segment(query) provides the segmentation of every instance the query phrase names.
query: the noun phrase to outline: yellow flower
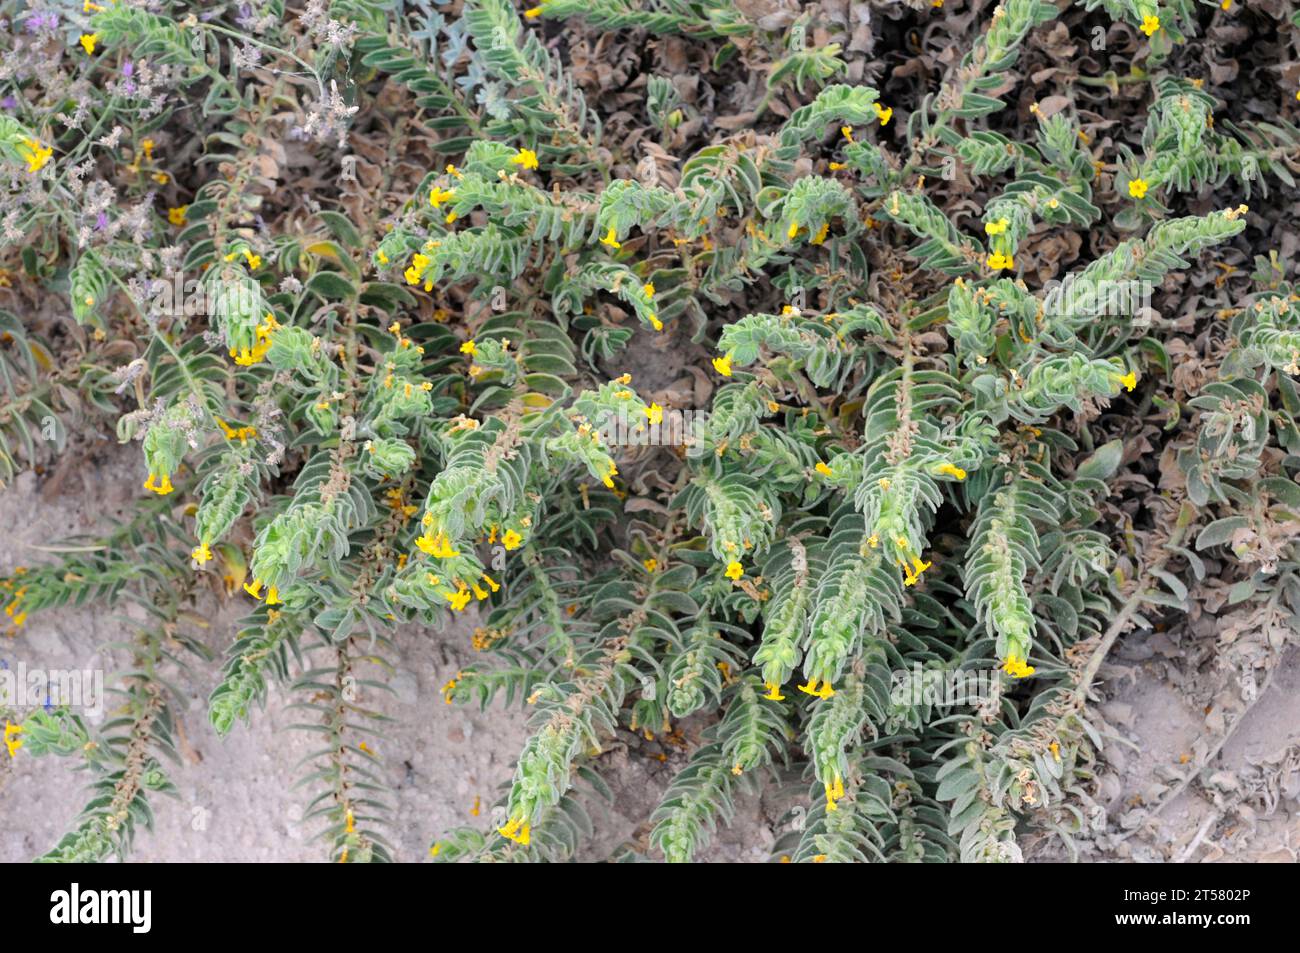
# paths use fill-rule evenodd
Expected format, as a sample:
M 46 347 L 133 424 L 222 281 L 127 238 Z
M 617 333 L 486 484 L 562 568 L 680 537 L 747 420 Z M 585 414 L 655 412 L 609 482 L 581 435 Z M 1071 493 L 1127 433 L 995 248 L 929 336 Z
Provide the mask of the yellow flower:
M 520 148 L 516 156 L 511 159 L 511 163 L 519 165 L 526 170 L 534 170 L 539 168 L 538 160 L 534 151 L 526 148 Z
M 614 487 L 613 476 L 617 475 L 618 471 L 615 463 L 611 460 L 609 463 L 608 473 L 602 479 L 603 484 L 608 488 L 613 489 Z
M 643 565 L 648 572 L 653 573 L 658 569 L 658 563 L 657 559 L 651 558 L 643 560 Z
M 26 136 L 19 147 L 20 151 L 24 153 L 23 158 L 28 162 L 28 173 L 38 172 L 49 160 L 52 155 L 52 147 L 42 147 L 40 140 Z
M 724 576 L 732 580 L 738 580 L 743 576 L 744 572 L 742 564 L 736 560 L 729 562 L 725 571 Z
M 1152 15 L 1145 15 L 1140 28 L 1143 33 L 1149 37 L 1159 30 L 1161 25 L 1158 16 Z
M 471 340 L 463 343 L 460 347 L 460 353 L 471 355 L 471 356 L 476 355 L 476 346 L 475 341 Z
M 800 691 L 818 698 L 826 699 L 834 695 L 834 691 L 829 682 L 824 682 L 822 689 L 817 689 L 818 679 L 810 677 L 806 685 L 798 686 Z
M 965 479 L 967 475 L 966 471 L 947 462 L 945 462 L 938 468 L 938 472 L 942 474 L 949 475 L 960 481 Z
M 82 34 L 79 39 L 80 44 L 88 55 L 94 54 L 96 44 L 99 38 L 99 34 Z
M 615 226 L 610 225 L 607 234 L 601 239 L 601 243 L 611 248 L 616 249 L 621 248 L 621 243 L 616 240 L 616 233 Z
M 524 11 L 524 16 L 531 19 L 539 17 L 543 11 L 543 7 L 540 5 L 528 9 Z
M 828 234 L 829 228 L 829 223 L 824 223 L 814 237 L 809 242 L 814 245 L 818 245 L 823 244 Z
M 521 535 L 513 529 L 506 532 L 502 537 L 502 543 L 507 550 L 512 550 L 518 548 L 522 541 Z
M 987 266 L 994 270 L 1009 269 L 1014 268 L 1014 260 L 1012 256 L 999 253 L 995 253 L 987 258 Z
M 1148 183 L 1144 179 L 1138 178 L 1130 181 L 1128 185 L 1128 190 L 1129 194 L 1132 198 L 1141 199 L 1146 195 L 1149 187 Z
M 768 694 L 763 695 L 764 698 L 775 701 L 781 701 L 786 697 L 779 693 L 779 686 L 771 682 L 764 682 Z
M 829 477 L 833 476 L 833 470 L 826 464 L 820 461 L 814 467 L 815 471 L 824 476 Z
M 1007 656 L 1002 669 L 1008 674 L 1016 678 L 1022 678 L 1035 674 L 1036 668 L 1027 665 L 1027 660 L 1019 658 L 1013 652 Z
M 992 236 L 1005 233 L 1010 222 L 1005 218 L 1000 218 L 999 220 L 992 222 L 985 223 L 985 230 L 987 235 Z
M 454 191 L 442 189 L 441 187 L 435 186 L 430 190 L 429 201 L 431 206 L 437 208 L 454 197 Z
M 655 313 L 648 314 L 648 319 L 655 331 L 662 331 L 664 326 L 662 322 Z
M 437 558 L 452 558 L 459 555 L 459 551 L 455 550 L 446 534 L 441 532 L 432 538 L 427 532 L 416 539 L 416 544 L 421 551 Z
M 852 128 L 846 125 L 847 126 L 842 126 L 840 130 L 842 135 L 847 142 L 851 144 L 854 142 Z
M 732 369 L 731 364 L 732 356 L 732 352 L 728 352 L 727 354 L 721 357 L 716 357 L 712 359 L 712 364 L 715 370 L 721 375 L 725 377 L 732 377 Z
M 799 225 L 792 222 L 787 232 L 788 238 L 793 239 L 797 234 L 799 230 Z
M 1136 377 L 1135 373 L 1130 371 L 1130 372 L 1118 378 L 1120 384 L 1124 386 L 1126 390 L 1130 392 L 1133 391 L 1136 385 Z
M 252 582 L 244 584 L 243 588 L 248 594 L 259 601 L 262 599 L 261 588 L 263 584 L 261 579 L 255 578 Z
M 828 165 L 829 171 L 840 171 L 847 167 L 843 163 L 831 161 Z
M 201 542 L 199 546 L 193 549 L 191 555 L 193 560 L 201 566 L 212 559 L 212 554 L 208 542 Z
M 16 758 L 16 754 L 23 744 L 22 740 L 16 737 L 23 732 L 22 726 L 13 724 L 6 719 L 4 731 L 4 740 L 8 753 L 11 758 Z
M 663 409 L 656 402 L 647 407 L 644 412 L 648 419 L 650 425 L 660 424 L 663 419 Z
M 454 611 L 463 611 L 470 600 L 471 596 L 468 588 L 459 588 L 454 594 L 445 589 L 442 594 Z
M 174 488 L 170 480 L 169 474 L 165 473 L 158 477 L 152 472 L 150 472 L 148 478 L 144 483 L 143 488 L 161 495 L 167 495 L 173 492 Z M 155 483 L 156 479 L 161 482 Z
M 882 127 L 888 124 L 892 116 L 893 111 L 892 107 L 883 107 L 878 103 L 873 103 L 873 107 Z
M 655 287 L 652 282 L 648 282 L 643 285 L 643 292 L 647 299 L 653 299 L 655 292 Z
M 510 819 L 504 827 L 498 828 L 498 832 L 504 837 L 525 846 L 530 843 L 530 825 L 520 817 Z
M 837 801 L 844 798 L 845 794 L 842 779 L 837 773 L 833 782 L 826 782 L 824 786 L 825 794 L 827 803 L 826 808 L 828 812 L 838 810 Z
M 168 208 L 168 219 L 171 224 L 178 227 L 185 224 L 186 220 L 187 205 L 176 207 Z
M 1060 756 L 1060 746 L 1058 742 L 1054 741 L 1049 744 L 1048 747 L 1053 756 L 1054 760 L 1059 763 L 1061 759 Z

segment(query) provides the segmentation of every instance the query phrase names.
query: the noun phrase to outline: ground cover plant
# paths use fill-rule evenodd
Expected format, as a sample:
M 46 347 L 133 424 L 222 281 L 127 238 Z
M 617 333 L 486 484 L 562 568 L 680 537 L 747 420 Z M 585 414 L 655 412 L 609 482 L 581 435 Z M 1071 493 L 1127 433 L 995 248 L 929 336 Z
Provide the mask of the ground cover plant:
M 86 808 L 41 860 L 123 857 L 175 789 L 177 666 L 209 673 L 209 730 L 224 737 L 257 716 L 272 683 L 294 694 L 300 729 L 318 741 L 295 792 L 334 862 L 397 860 L 380 757 L 387 724 L 375 709 L 398 633 L 473 616 L 476 663 L 455 674 L 435 704 L 525 706 L 533 724 L 509 784 L 475 825 L 427 832 L 432 860 L 566 860 L 582 853 L 603 798 L 602 751 L 626 733 L 681 738 L 690 758 L 619 859 L 692 860 L 704 852 L 740 793 L 770 787 L 788 816 L 773 861 L 1017 861 L 1027 832 L 1047 832 L 1066 854 L 1104 823 L 1095 782 L 1108 740 L 1090 710 L 1102 662 L 1124 635 L 1201 612 L 1239 614 L 1242 677 L 1265 677 L 1294 638 L 1300 342 L 1291 215 L 1300 145 L 1296 12 L 1290 2 L 690 2 L 678 0 L 226 2 L 0 2 L 0 480 L 83 451 L 86 433 L 105 423 L 139 452 L 139 505 L 103 535 L 71 539 L 0 579 L 10 638 L 40 612 L 70 605 L 133 605 L 150 621 L 125 628 L 110 718 L 94 725 L 70 703 L 4 707 L 9 758 L 59 756 L 90 775 Z M 216 649 L 193 622 L 211 600 L 243 600 L 247 615 Z M 936 689 L 981 676 L 973 704 Z

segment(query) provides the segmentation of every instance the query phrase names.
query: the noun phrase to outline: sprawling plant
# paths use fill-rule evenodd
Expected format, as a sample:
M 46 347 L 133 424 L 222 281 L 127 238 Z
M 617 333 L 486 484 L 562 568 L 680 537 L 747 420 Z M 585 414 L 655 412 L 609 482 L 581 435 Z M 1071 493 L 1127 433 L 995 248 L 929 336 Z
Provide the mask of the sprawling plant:
M 173 776 L 170 665 L 209 663 L 186 621 L 215 591 L 249 608 L 212 671 L 210 727 L 223 736 L 254 715 L 274 682 L 293 692 L 316 746 L 302 782 L 334 860 L 389 860 L 389 802 L 372 737 L 385 729 L 369 698 L 397 632 L 471 618 L 480 659 L 444 687 L 447 703 L 523 703 L 533 727 L 490 825 L 429 833 L 436 860 L 550 860 L 583 853 L 605 749 L 620 738 L 691 735 L 689 757 L 629 851 L 682 862 L 701 856 L 739 791 L 781 780 L 791 816 L 773 857 L 798 861 L 1011 860 L 1020 834 L 1042 828 L 1069 841 L 1092 824 L 1091 781 L 1102 740 L 1086 709 L 1098 664 L 1125 625 L 1182 606 L 1205 549 L 1235 560 L 1233 598 L 1293 606 L 1299 564 L 1289 543 L 1259 553 L 1295 515 L 1300 299 L 1276 266 L 1227 286 L 1241 297 L 1225 312 L 1162 316 L 1207 250 L 1246 242 L 1249 192 L 1291 186 L 1300 132 L 1287 123 L 1213 122 L 1224 102 L 1173 68 L 1207 6 L 1103 1 L 1065 12 L 1041 0 L 1006 0 L 982 11 L 979 37 L 908 113 L 882 67 L 863 72 L 812 13 L 752 21 L 737 3 L 604 0 L 310 3 L 295 17 L 277 0 L 208 11 L 181 2 L 0 3 L 15 31 L 3 41 L 0 212 L 6 272 L 29 296 L 0 314 L 0 479 L 69 448 L 70 421 L 114 414 L 120 440 L 138 444 L 140 496 L 132 519 L 0 581 L 13 627 L 44 609 L 99 600 L 141 606 L 114 720 L 95 727 L 64 706 L 11 717 L 10 753 L 67 755 L 94 774 L 94 799 L 48 860 L 121 855 Z M 1049 110 L 1014 71 L 1030 34 L 1067 25 L 1084 34 L 1136 33 L 1147 67 L 1095 82 L 1145 88 L 1129 128 L 1094 143 L 1083 102 L 1058 94 Z M 757 80 L 755 107 L 738 122 L 707 126 L 691 86 L 664 75 L 618 76 L 614 101 L 575 71 L 579 44 L 601 31 L 655 39 Z M 1162 497 L 1126 501 L 1124 419 L 1163 418 L 1172 462 Z M 908 687 L 989 675 L 973 705 Z M 61 342 L 48 341 L 34 302 L 53 290 Z M 1067 267 L 1043 251 L 1065 235 L 1084 251 Z M 694 365 L 691 386 L 667 386 L 663 360 Z M 1180 376 L 1194 328 L 1206 357 Z

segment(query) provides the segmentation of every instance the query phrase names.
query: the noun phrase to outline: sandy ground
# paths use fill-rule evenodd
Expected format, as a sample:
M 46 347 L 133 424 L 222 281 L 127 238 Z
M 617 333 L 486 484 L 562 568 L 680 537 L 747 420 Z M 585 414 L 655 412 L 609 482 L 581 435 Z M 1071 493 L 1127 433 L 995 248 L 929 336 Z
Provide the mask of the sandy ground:
M 1204 773 L 1153 817 L 1150 810 L 1188 772 L 1191 751 L 1208 749 L 1206 720 L 1175 676 L 1183 647 L 1159 643 L 1159 637 L 1133 632 L 1112 657 L 1104 716 L 1119 740 L 1109 743 L 1097 790 L 1108 815 L 1105 829 L 1080 844 L 1084 859 L 1296 861 L 1300 828 L 1300 651 L 1290 650 L 1273 681 Z M 177 714 L 183 736 L 182 763 L 171 768 L 179 799 L 156 799 L 157 829 L 139 833 L 132 859 L 136 861 L 320 861 L 327 852 L 301 814 L 308 796 L 292 788 L 312 740 L 303 733 L 284 730 L 296 719 L 283 692 L 273 689 L 266 708 L 222 740 L 208 726 L 205 701 L 219 673 L 216 662 L 177 673 L 175 685 L 189 706 Z M 468 643 L 476 619 L 470 613 L 443 632 L 408 626 L 395 634 L 397 671 L 389 693 L 376 693 L 364 700 L 396 720 L 378 749 L 396 810 L 389 836 L 401 861 L 423 860 L 432 841 L 453 826 L 487 823 L 525 737 L 526 711 L 496 707 L 485 711 L 444 704 L 438 689 L 475 654 Z M 39 546 L 70 534 L 92 531 L 125 514 L 137 491 L 138 448 L 118 448 L 105 439 L 75 473 L 26 474 L 0 494 L 0 524 L 12 532 L 0 545 L 0 571 L 42 560 Z M 686 762 L 687 751 L 624 732 L 607 747 L 599 768 L 615 794 L 612 805 L 590 799 L 596 835 L 580 857 L 606 859 L 627 845 L 644 854 L 649 815 L 674 773 Z M 21 757 L 0 767 L 0 862 L 26 861 L 48 849 L 73 822 L 85 798 L 82 778 L 60 759 Z M 33 617 L 18 638 L 0 639 L 0 661 L 13 666 L 115 670 L 112 645 L 129 631 L 129 620 L 104 611 L 67 608 Z M 742 796 L 732 828 L 721 831 L 700 859 L 759 862 L 768 859 L 782 805 L 773 785 L 763 796 Z M 219 659 L 233 636 L 239 605 L 213 596 L 206 643 Z M 1059 843 L 1029 836 L 1029 859 L 1061 858 Z M 682 729 L 690 740 L 705 726 L 687 722 Z

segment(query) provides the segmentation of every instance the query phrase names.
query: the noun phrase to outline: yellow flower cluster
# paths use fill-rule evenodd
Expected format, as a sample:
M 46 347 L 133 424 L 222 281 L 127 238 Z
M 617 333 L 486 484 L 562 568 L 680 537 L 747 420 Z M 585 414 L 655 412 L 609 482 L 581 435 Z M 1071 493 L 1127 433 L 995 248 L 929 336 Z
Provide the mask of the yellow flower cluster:
M 170 474 L 166 473 L 156 474 L 151 470 L 147 479 L 143 485 L 144 489 L 154 492 L 161 496 L 165 496 L 173 492 L 174 488 L 170 480 Z
M 34 173 L 40 171 L 46 164 L 52 156 L 52 147 L 43 147 L 38 139 L 28 137 L 23 139 L 22 144 L 18 147 L 22 156 L 28 164 L 28 173 Z
M 22 733 L 24 729 L 19 725 L 15 725 L 6 720 L 4 731 L 4 740 L 8 753 L 11 758 L 16 758 L 17 751 L 23 746 L 23 741 L 16 736 Z
M 1009 653 L 1005 661 L 1003 667 L 1003 671 L 1015 678 L 1023 678 L 1034 674 L 1036 670 L 1034 667 L 1027 665 L 1027 660 L 1020 658 L 1014 653 Z
M 431 537 L 427 531 L 415 540 L 421 551 L 436 558 L 452 558 L 461 554 L 454 548 L 446 533 L 441 532 Z
M 243 587 L 246 592 L 255 599 L 262 601 L 263 597 L 261 591 L 264 581 L 256 577 L 252 583 L 245 583 Z M 265 596 L 265 601 L 268 606 L 280 604 L 277 587 L 272 586 L 268 586 Z
M 256 342 L 252 348 L 241 348 L 237 351 L 232 347 L 229 352 L 237 365 L 248 366 L 261 362 L 270 349 L 272 342 L 272 333 L 280 327 L 273 314 L 268 312 L 263 322 L 255 328 Z
M 460 578 L 454 580 L 456 590 L 444 589 L 441 594 L 455 612 L 463 611 L 470 601 L 471 596 L 480 601 L 487 599 L 490 593 L 479 585 L 477 581 L 470 585 L 466 585 Z M 482 581 L 486 582 L 492 593 L 500 590 L 500 584 L 484 572 L 481 577 Z M 438 584 L 438 577 L 430 575 L 431 584 Z
M 502 827 L 497 830 L 504 837 L 525 846 L 530 843 L 530 825 L 521 817 L 513 817 Z
M 22 628 L 28 614 L 24 611 L 19 613 L 18 609 L 27 591 L 27 586 L 22 586 L 15 591 L 12 599 L 5 608 L 5 614 L 10 617 L 15 628 Z M 23 570 L 15 570 L 15 574 L 20 574 Z
M 817 679 L 810 677 L 807 684 L 798 686 L 800 691 L 815 697 L 826 699 L 832 697 L 835 693 L 829 681 L 824 682 L 819 690 Z

